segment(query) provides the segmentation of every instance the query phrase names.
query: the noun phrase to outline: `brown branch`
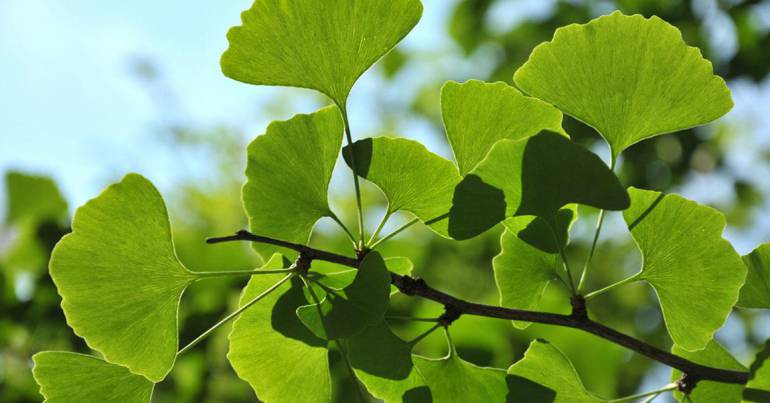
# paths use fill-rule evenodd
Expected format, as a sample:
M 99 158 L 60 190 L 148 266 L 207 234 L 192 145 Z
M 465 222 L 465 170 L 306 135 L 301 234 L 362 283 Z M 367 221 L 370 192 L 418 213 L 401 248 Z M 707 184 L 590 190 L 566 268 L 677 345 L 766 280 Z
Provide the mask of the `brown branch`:
M 573 314 L 567 315 L 515 309 L 474 303 L 460 299 L 430 287 L 424 280 L 396 274 L 391 272 L 391 283 L 406 295 L 420 297 L 442 304 L 457 317 L 464 314 L 494 318 L 539 323 L 567 327 L 581 330 L 627 348 L 656 361 L 683 372 L 687 381 L 687 389 L 691 390 L 698 381 L 705 380 L 734 384 L 747 384 L 749 377 L 749 372 L 723 369 L 702 365 L 673 354 L 627 335 L 590 319 L 585 310 L 585 301 L 580 297 L 572 300 Z M 299 252 L 304 258 L 321 260 L 357 268 L 362 257 L 352 258 L 302 245 L 251 234 L 247 231 L 240 231 L 234 236 L 208 239 L 207 243 L 215 243 L 240 240 L 264 243 L 287 248 Z

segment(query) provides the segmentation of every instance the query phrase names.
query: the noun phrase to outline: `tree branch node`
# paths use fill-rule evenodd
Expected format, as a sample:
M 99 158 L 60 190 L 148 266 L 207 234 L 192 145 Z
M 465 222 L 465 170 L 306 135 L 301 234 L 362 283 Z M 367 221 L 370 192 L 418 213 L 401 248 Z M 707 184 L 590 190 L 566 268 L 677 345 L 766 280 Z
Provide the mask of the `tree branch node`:
M 438 318 L 438 322 L 441 326 L 446 327 L 450 326 L 453 322 L 460 318 L 462 314 L 461 310 L 453 305 L 444 305 L 444 313 Z
M 585 298 L 581 295 L 574 295 L 570 300 L 572 308 L 571 316 L 581 321 L 589 321 Z

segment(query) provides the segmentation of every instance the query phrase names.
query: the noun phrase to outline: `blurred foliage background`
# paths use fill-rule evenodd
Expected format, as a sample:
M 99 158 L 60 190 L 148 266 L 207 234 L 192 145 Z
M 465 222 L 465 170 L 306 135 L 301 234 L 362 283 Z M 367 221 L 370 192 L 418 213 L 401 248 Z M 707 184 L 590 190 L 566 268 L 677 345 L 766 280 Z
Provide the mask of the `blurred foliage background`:
M 699 47 L 733 89 L 736 107 L 729 115 L 710 126 L 655 138 L 630 148 L 617 169 L 625 185 L 676 192 L 719 208 L 728 216 L 728 237 L 742 254 L 770 239 L 770 78 L 770 1 L 710 0 L 525 1 L 509 0 L 426 1 L 426 13 L 444 9 L 441 32 L 452 40 L 450 46 L 434 48 L 407 43 L 388 55 L 362 81 L 367 99 L 352 123 L 367 128 L 358 135 L 402 133 L 425 142 L 435 151 L 447 155 L 439 106 L 439 88 L 447 78 L 462 81 L 471 78 L 508 82 L 534 46 L 551 38 L 555 28 L 572 23 L 582 23 L 613 10 L 659 16 L 680 28 L 687 43 Z M 47 260 L 56 241 L 69 231 L 69 220 L 74 209 L 49 176 L 11 170 L 5 174 L 5 213 L 0 234 L 0 402 L 41 401 L 30 371 L 31 355 L 40 350 L 90 351 L 68 328 L 59 306 L 60 299 L 47 273 Z M 174 169 L 192 174 L 162 189 L 169 205 L 177 250 L 181 260 L 192 270 L 234 270 L 256 267 L 261 261 L 245 244 L 206 245 L 205 237 L 228 234 L 247 225 L 240 203 L 246 143 L 258 133 L 227 125 L 199 125 L 192 120 L 170 119 L 152 128 L 153 145 L 172 155 L 188 155 L 175 163 Z M 668 383 L 669 369 L 594 337 L 573 330 L 535 325 L 520 332 L 504 321 L 465 316 L 451 327 L 460 355 L 477 364 L 505 368 L 521 357 L 530 339 L 538 336 L 552 341 L 571 358 L 590 390 L 604 396 L 615 397 L 658 387 Z M 439 238 L 423 228 L 414 228 L 384 245 L 385 255 L 410 257 L 415 265 L 414 273 L 438 288 L 467 299 L 492 304 L 498 303 L 490 261 L 499 251 L 499 229 L 469 241 L 455 242 Z M 180 359 L 168 379 L 156 387 L 156 402 L 248 402 L 256 399 L 247 384 L 237 379 L 226 359 L 228 326 Z M 663 348 L 670 347 L 653 289 L 640 284 L 600 296 L 589 304 L 594 318 Z M 246 279 L 227 278 L 195 284 L 184 296 L 180 316 L 181 343 L 186 344 L 233 308 Z M 588 289 L 597 289 L 637 271 L 641 260 L 619 215 L 610 215 L 595 259 Z M 770 334 L 770 315 L 739 309 L 717 336 L 740 359 L 746 362 Z M 159 112 L 170 110 L 175 93 L 151 58 L 136 57 L 128 63 L 136 86 L 151 95 Z M 316 108 L 327 101 L 309 92 L 289 90 L 254 108 L 255 120 L 292 114 L 298 101 Z M 587 254 L 597 212 L 581 208 L 579 222 L 574 226 L 568 256 L 580 267 Z M 354 207 L 348 173 L 340 168 L 333 183 L 333 203 L 347 223 L 354 223 Z M 427 316 L 440 314 L 441 306 L 399 295 L 393 298 L 393 314 Z M 334 226 L 321 222 L 312 242 L 318 246 L 349 254 L 348 241 Z M 575 140 L 606 157 L 606 147 L 593 130 L 567 117 L 564 126 Z M 373 186 L 364 186 L 369 228 L 373 228 L 385 206 L 381 194 Z M 335 354 L 336 395 L 339 402 L 354 401 L 352 385 Z M 446 345 L 438 331 L 418 346 L 417 353 L 432 356 L 444 355 Z M 547 310 L 568 312 L 567 293 L 552 286 L 545 297 Z M 393 322 L 394 329 L 405 337 L 417 335 L 427 325 Z M 104 185 L 118 177 L 105 178 Z

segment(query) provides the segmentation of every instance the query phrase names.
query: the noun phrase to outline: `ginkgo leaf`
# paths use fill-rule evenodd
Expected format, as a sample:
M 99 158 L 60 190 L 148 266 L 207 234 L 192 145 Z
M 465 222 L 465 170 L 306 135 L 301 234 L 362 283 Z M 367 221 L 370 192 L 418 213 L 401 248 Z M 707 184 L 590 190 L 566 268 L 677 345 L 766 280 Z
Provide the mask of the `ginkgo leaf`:
M 63 220 L 67 215 L 67 204 L 53 180 L 49 178 L 25 174 L 11 171 L 7 173 L 5 178 L 6 188 L 6 223 L 16 223 L 20 221 L 30 221 L 37 223 L 47 220 L 58 222 Z
M 751 402 L 766 402 L 770 401 L 770 340 L 768 340 L 763 347 L 757 354 L 753 362 L 750 367 L 750 377 L 743 394 L 743 400 Z
M 252 232 L 260 235 L 303 244 L 307 242 L 315 224 L 320 218 L 333 215 L 328 204 L 328 188 L 341 145 L 344 126 L 339 110 L 332 106 L 308 115 L 297 115 L 287 121 L 274 122 L 269 125 L 265 134 L 256 138 L 247 148 L 248 158 L 246 172 L 247 181 L 242 190 L 243 202 Z M 258 244 L 254 248 L 266 258 L 276 251 L 276 247 Z
M 317 282 L 325 290 L 325 298 L 316 297 L 319 302 L 297 308 L 296 314 L 305 325 L 317 336 L 324 339 L 331 340 L 350 337 L 362 331 L 366 326 L 381 323 L 389 303 L 390 287 L 390 277 L 385 262 L 379 253 L 375 251 L 370 251 L 359 266 L 355 279 L 342 290 L 337 290 L 324 286 L 321 281 Z
M 672 353 L 699 364 L 716 368 L 740 371 L 748 370 L 730 354 L 720 343 L 715 340 L 711 340 L 708 344 L 705 349 L 695 352 L 689 352 L 677 346 L 672 347 Z M 734 403 L 738 403 L 742 402 L 743 385 L 701 380 L 689 395 L 690 401 L 694 403 L 707 402 Z M 671 379 L 674 382 L 681 379 L 682 375 L 681 371 L 673 369 Z M 675 391 L 674 394 L 678 400 L 686 402 L 681 392 Z
M 587 390 L 571 362 L 560 350 L 545 340 L 533 340 L 523 358 L 508 369 L 508 383 L 513 401 L 549 402 L 558 403 L 588 403 L 604 402 L 608 401 L 597 397 Z
M 411 212 L 438 234 L 447 237 L 447 215 L 451 206 L 454 189 L 461 179 L 456 167 L 451 162 L 431 152 L 421 143 L 411 140 L 400 138 L 377 137 L 364 139 L 354 143 L 353 147 L 358 175 L 377 185 L 389 200 L 387 215 L 402 210 Z M 343 151 L 346 161 L 350 166 L 349 152 Z
M 703 57 L 697 48 L 687 46 L 678 29 L 655 16 L 647 19 L 639 15 L 628 16 L 616 12 L 581 25 L 573 24 L 557 29 L 551 42 L 542 43 L 534 49 L 528 61 L 515 73 L 514 81 L 524 92 L 550 103 L 566 113 L 596 129 L 610 144 L 613 156 L 617 156 L 630 145 L 653 136 L 677 131 L 708 123 L 727 113 L 733 106 L 729 90 L 723 79 L 713 74 L 711 63 Z
M 578 203 L 608 210 L 623 210 L 629 206 L 628 194 L 612 171 L 599 157 L 561 135 L 545 131 L 537 135 L 521 140 L 500 140 L 492 148 L 485 159 L 456 186 L 449 218 L 449 234 L 456 239 L 467 239 L 482 233 L 508 217 L 524 215 L 534 215 L 553 222 L 559 209 L 567 204 Z
M 647 280 L 657 292 L 667 329 L 675 344 L 688 351 L 696 351 L 705 348 L 715 332 L 722 326 L 738 299 L 739 292 L 746 276 L 746 267 L 730 243 L 721 237 L 726 224 L 724 216 L 715 209 L 701 205 L 677 195 L 665 195 L 658 192 L 629 188 L 632 202 L 630 208 L 624 212 L 624 218 L 642 254 L 643 268 L 631 280 Z
M 315 336 L 300 322 L 295 313 L 297 308 L 307 303 L 301 282 L 296 279 L 282 285 L 240 315 L 235 321 L 229 336 L 230 346 L 227 356 L 238 376 L 250 384 L 261 401 L 273 403 L 292 402 L 326 403 L 331 402 L 331 381 L 329 369 L 327 342 Z M 269 276 L 256 275 L 252 277 L 242 293 L 240 304 L 244 304 L 275 284 L 276 279 Z M 283 267 L 281 255 L 275 255 L 264 265 L 264 269 L 274 269 Z
M 228 34 L 229 47 L 222 56 L 221 64 L 223 73 L 230 78 L 250 84 L 290 86 L 315 89 L 329 96 L 343 109 L 348 95 L 355 82 L 366 70 L 404 38 L 418 22 L 422 13 L 422 3 L 418 0 L 306 0 L 289 2 L 282 0 L 256 0 L 251 8 L 241 15 L 242 25 L 231 29 Z
M 50 274 L 62 298 L 62 306 L 68 323 L 76 334 L 84 338 L 90 347 L 102 353 L 107 361 L 125 366 L 155 382 L 162 380 L 173 366 L 178 347 L 177 316 L 179 301 L 184 290 L 196 277 L 179 262 L 175 254 L 167 211 L 161 195 L 148 180 L 138 174 L 128 174 L 120 182 L 109 187 L 100 195 L 77 210 L 73 222 L 73 232 L 62 239 L 53 251 L 50 263 Z
M 366 327 L 362 332 L 345 341 L 348 358 L 357 378 L 363 383 L 372 395 L 389 403 L 427 403 L 431 402 L 429 390 L 413 363 L 411 352 L 413 344 L 404 341 L 394 334 L 386 323 L 382 323 Z
M 746 265 L 748 270 L 746 280 L 741 290 L 739 301 L 736 305 L 747 308 L 763 308 L 770 309 L 770 243 L 760 246 L 746 256 L 743 256 L 743 260 Z
M 428 386 L 434 402 L 505 402 L 508 391 L 506 384 L 505 371 L 501 369 L 485 367 L 480 367 L 466 361 L 459 357 L 452 347 L 448 356 L 440 359 L 434 359 L 413 355 L 414 363 Z
M 559 211 L 557 222 L 558 229 L 554 229 L 544 220 L 538 217 L 529 216 L 508 218 L 504 223 L 507 230 L 500 236 L 501 252 L 493 259 L 494 277 L 499 292 L 501 306 L 517 309 L 537 310 L 542 296 L 551 281 L 559 279 L 557 272 L 559 244 L 566 244 L 566 233 L 576 217 L 576 210 L 566 208 Z M 513 321 L 514 326 L 521 329 L 528 327 L 530 322 Z
M 443 87 L 441 93 L 441 109 L 447 136 L 461 174 L 466 175 L 482 160 L 497 141 L 503 139 L 522 139 L 536 134 L 545 129 L 555 132 L 563 133 L 562 124 L 562 113 L 554 107 L 538 99 L 525 96 L 516 89 L 502 82 L 488 83 L 477 80 L 470 80 L 462 84 L 452 81 L 447 82 Z
M 142 376 L 131 373 L 127 368 L 106 362 L 101 359 L 92 356 L 68 352 L 46 351 L 33 355 L 33 375 L 39 386 L 46 403 L 149 403 L 152 395 L 154 384 Z

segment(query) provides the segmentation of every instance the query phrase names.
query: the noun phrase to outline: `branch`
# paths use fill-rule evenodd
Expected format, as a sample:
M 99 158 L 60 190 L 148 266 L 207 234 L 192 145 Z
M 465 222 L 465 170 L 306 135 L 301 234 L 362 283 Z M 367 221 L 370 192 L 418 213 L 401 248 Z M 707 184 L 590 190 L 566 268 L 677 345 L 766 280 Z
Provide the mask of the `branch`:
M 572 299 L 573 313 L 569 315 L 514 309 L 475 303 L 460 299 L 430 287 L 424 280 L 390 272 L 391 283 L 406 295 L 420 297 L 442 304 L 457 317 L 463 314 L 568 327 L 581 330 L 627 348 L 663 364 L 681 371 L 685 375 L 679 389 L 691 390 L 699 380 L 706 380 L 732 384 L 747 384 L 749 377 L 749 372 L 723 369 L 702 365 L 673 354 L 627 335 L 590 319 L 585 311 L 585 300 L 579 296 Z M 357 268 L 364 255 L 352 258 L 302 245 L 251 234 L 247 231 L 240 231 L 234 236 L 208 239 L 206 243 L 216 243 L 241 240 L 264 243 L 291 249 L 311 260 L 316 259 Z

